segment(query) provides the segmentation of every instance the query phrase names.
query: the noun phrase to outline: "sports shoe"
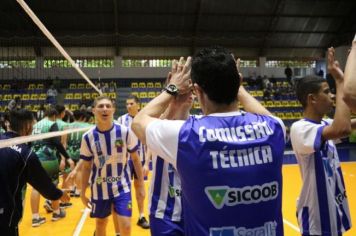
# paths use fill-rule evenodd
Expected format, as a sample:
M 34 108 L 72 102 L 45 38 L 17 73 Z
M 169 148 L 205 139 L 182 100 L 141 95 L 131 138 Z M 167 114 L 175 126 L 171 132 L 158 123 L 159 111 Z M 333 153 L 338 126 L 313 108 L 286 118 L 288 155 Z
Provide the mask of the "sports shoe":
M 32 221 L 32 227 L 37 227 L 46 222 L 46 218 L 44 217 L 40 217 L 37 219 L 33 218 Z
M 45 200 L 45 202 L 43 206 L 47 212 L 48 213 L 52 213 L 53 211 L 52 205 L 50 200 Z
M 60 207 L 60 212 L 59 214 L 55 213 L 52 214 L 52 219 L 50 220 L 54 221 L 58 221 L 60 219 L 65 217 L 66 216 L 66 212 L 62 209 Z
M 137 225 L 144 229 L 149 229 L 150 227 L 149 223 L 148 222 L 145 217 L 142 217 L 141 219 L 140 217 L 137 223 Z
M 72 206 L 72 203 L 68 202 L 62 202 L 59 204 L 60 208 L 63 208 L 64 209 Z

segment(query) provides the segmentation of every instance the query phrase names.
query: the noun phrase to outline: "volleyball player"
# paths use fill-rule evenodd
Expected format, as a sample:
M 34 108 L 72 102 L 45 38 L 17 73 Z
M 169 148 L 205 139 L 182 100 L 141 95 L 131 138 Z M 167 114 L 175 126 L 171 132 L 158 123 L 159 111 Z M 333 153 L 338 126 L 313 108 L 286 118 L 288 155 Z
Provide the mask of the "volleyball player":
M 26 183 L 30 184 L 44 196 L 49 199 L 56 200 L 60 199 L 64 202 L 70 200 L 67 194 L 56 188 L 41 165 L 36 155 L 25 142 L 21 144 L 14 145 L 0 149 L 0 181 L 2 188 L 0 195 L 1 202 L 0 205 L 1 212 L 0 217 L 0 229 L 1 235 L 14 236 L 18 236 L 18 224 L 22 217 L 23 209 L 23 203 L 26 190 Z M 11 110 L 9 119 L 10 125 L 8 132 L 0 135 L 0 140 L 4 141 L 11 138 L 31 135 L 34 118 L 32 111 L 21 109 L 12 111 Z
M 156 153 L 152 153 L 152 176 L 150 184 L 149 197 L 150 225 L 151 226 L 150 230 L 152 236 L 184 236 L 184 222 L 182 210 L 181 199 L 182 194 L 180 177 L 174 166 L 160 157 Z M 177 98 L 172 101 L 165 112 L 161 117 L 161 119 L 177 120 L 184 120 L 188 119 L 190 110 L 193 103 L 193 96 L 190 92 L 185 95 L 178 95 Z
M 80 156 L 80 149 L 82 137 L 84 133 L 83 131 L 79 132 L 79 131 L 67 135 L 67 151 L 69 155 L 75 164 L 75 165 L 79 162 Z M 84 121 L 86 116 L 85 111 L 75 110 L 73 113 L 74 118 L 74 122 L 69 124 L 68 123 L 68 128 L 74 129 L 75 128 L 80 128 L 91 127 L 92 125 L 85 122 Z M 75 183 L 73 188 L 71 192 L 71 197 L 80 197 L 81 187 L 81 183 L 80 179 L 81 175 L 80 170 L 81 172 L 81 168 L 77 168 L 76 171 L 74 179 L 75 179 Z M 72 186 L 74 184 L 67 184 Z
M 40 161 L 42 165 L 52 179 L 54 184 L 58 185 L 59 179 L 59 162 L 58 158 L 57 151 L 67 159 L 68 159 L 68 162 L 73 162 L 72 161 L 61 143 L 61 137 L 55 137 L 53 138 L 45 139 L 41 141 L 36 141 L 33 145 L 33 149 Z M 56 131 L 58 131 L 58 127 L 56 121 L 57 112 L 54 108 L 49 108 L 45 118 L 35 124 L 33 128 L 33 134 L 41 134 Z M 45 222 L 45 218 L 39 216 L 39 208 L 40 196 L 38 192 L 33 188 L 31 195 L 32 222 L 32 227 L 37 227 Z M 49 212 L 53 209 L 52 221 L 56 221 L 60 219 L 65 217 L 65 211 L 59 207 L 59 201 L 53 201 Z
M 148 148 L 173 165 L 177 170 L 181 179 L 185 235 L 274 235 L 283 236 L 282 197 L 282 162 L 285 143 L 285 127 L 280 119 L 272 116 L 261 104 L 246 92 L 240 85 L 240 79 L 233 56 L 226 49 L 219 47 L 203 49 L 196 54 L 192 62 L 189 56 L 184 66 L 182 57 L 179 64 L 173 67 L 171 83 L 166 87 L 164 92 L 154 99 L 137 114 L 132 124 L 132 129 L 140 140 L 147 143 Z M 158 120 L 157 118 L 177 95 L 190 92 L 193 87 L 205 116 L 199 117 L 189 117 L 187 121 Z M 238 101 L 242 104 L 247 112 L 238 111 Z
M 139 185 L 138 186 L 137 175 L 133 167 L 133 163 L 129 155 L 128 160 L 128 165 L 126 165 L 126 170 L 130 176 L 134 179 L 134 185 L 139 214 L 139 218 L 137 222 L 137 225 L 144 229 L 148 229 L 150 226 L 144 215 L 144 203 L 145 195 L 140 194 L 144 192 L 138 189 Z M 138 97 L 134 95 L 130 95 L 126 100 L 126 106 L 128 113 L 123 115 L 118 118 L 118 123 L 125 126 L 130 128 L 133 119 L 138 112 L 140 107 L 140 105 Z M 148 172 L 148 162 L 146 159 L 146 149 L 142 142 L 138 141 L 139 149 L 138 147 L 137 153 L 139 154 L 141 163 L 144 171 L 143 175 L 146 180 Z
M 144 191 L 143 182 L 142 168 L 139 157 L 136 151 L 138 147 L 136 138 L 132 135 L 129 128 L 113 122 L 113 115 L 115 111 L 114 105 L 111 99 L 105 96 L 100 96 L 95 99 L 94 104 L 93 111 L 96 121 L 96 126 L 84 134 L 81 144 L 80 157 L 83 161 L 82 178 L 82 191 L 81 198 L 84 205 L 91 207 L 91 217 L 96 218 L 96 236 L 106 235 L 106 226 L 112 209 L 118 220 L 121 236 L 125 236 L 130 235 L 131 229 L 131 221 L 132 209 L 130 186 L 130 179 L 124 169 L 126 161 L 126 151 L 130 152 L 131 156 L 138 178 L 139 184 L 141 185 L 140 190 Z M 91 201 L 86 196 L 85 191 L 88 186 L 90 182 L 91 192 Z
M 58 157 L 60 160 L 60 164 L 59 168 L 62 173 L 62 189 L 66 189 L 70 188 L 70 187 L 69 183 L 66 183 L 65 180 L 70 172 L 70 171 L 74 169 L 74 161 L 66 162 L 66 159 L 57 152 Z M 69 127 L 69 123 L 63 121 L 64 116 L 65 118 L 66 113 L 66 109 L 64 105 L 60 104 L 57 104 L 54 106 L 57 112 L 56 119 L 57 126 L 59 131 L 63 131 Z M 67 135 L 62 135 L 61 138 L 61 142 L 63 146 L 67 149 Z M 62 203 L 61 201 L 60 206 L 62 208 L 66 208 L 72 206 L 72 202 L 68 202 Z M 48 208 L 49 210 L 50 203 L 51 202 L 46 200 L 45 205 L 46 209 Z M 73 159 L 68 159 L 71 160 Z
M 331 235 L 336 236 L 341 235 L 351 227 L 351 222 L 348 201 L 338 154 L 333 141 L 349 135 L 351 130 L 350 115 L 350 111 L 343 99 L 343 73 L 334 58 L 334 48 L 328 48 L 328 68 L 335 81 L 336 87 L 336 110 L 333 120 L 322 118 L 332 109 L 335 96 L 331 92 L 326 80 L 316 76 L 308 76 L 300 80 L 296 86 L 296 94 L 298 99 L 302 105 L 304 111 L 302 119 L 294 123 L 291 128 L 291 142 L 298 161 L 303 181 L 302 188 L 297 205 L 297 218 L 302 235 Z

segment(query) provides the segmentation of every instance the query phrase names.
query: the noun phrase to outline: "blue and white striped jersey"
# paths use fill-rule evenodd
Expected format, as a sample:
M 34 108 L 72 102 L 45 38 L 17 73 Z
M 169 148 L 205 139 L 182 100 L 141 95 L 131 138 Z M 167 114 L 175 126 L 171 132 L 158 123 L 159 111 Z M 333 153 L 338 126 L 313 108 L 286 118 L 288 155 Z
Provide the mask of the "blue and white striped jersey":
M 123 171 L 127 161 L 127 151 L 132 152 L 137 150 L 137 138 L 131 134 L 131 131 L 126 127 L 114 123 L 110 130 L 103 132 L 99 131 L 96 126 L 85 133 L 81 142 L 80 157 L 86 161 L 93 161 L 90 179 L 92 198 L 96 200 L 104 200 L 119 196 L 122 192 L 126 193 L 130 191 L 130 178 L 125 171 Z
M 150 184 L 149 195 L 149 205 L 150 215 L 156 218 L 163 219 L 176 222 L 181 221 L 182 217 L 181 194 L 181 182 L 177 170 L 169 163 L 160 157 L 153 153 L 152 154 L 152 175 Z
M 242 112 L 230 112 L 226 113 L 218 113 L 200 117 L 191 117 L 186 121 L 158 120 L 150 123 L 146 130 L 147 147 L 175 167 L 180 177 L 182 192 L 181 198 L 184 217 L 184 228 L 186 236 L 235 235 L 258 235 L 283 236 L 282 199 L 282 166 L 285 141 L 285 126 L 279 118 Z
M 319 123 L 306 119 L 301 119 L 293 124 L 291 128 L 291 142 L 298 161 L 303 181 L 302 188 L 297 205 L 297 216 L 300 229 L 303 234 L 308 235 L 339 235 L 351 228 L 350 212 L 342 172 L 338 155 L 336 148 L 332 140 L 322 141 L 322 131 L 327 125 L 331 124 L 332 120 L 323 120 Z
M 117 121 L 118 123 L 127 127 L 131 129 L 131 126 L 133 119 L 134 118 L 127 113 L 118 118 Z M 138 147 L 137 152 L 140 158 L 141 163 L 144 163 L 146 159 L 146 155 L 145 150 L 146 152 L 145 144 L 144 146 L 140 140 L 138 140 Z M 136 135 L 133 133 L 132 131 L 132 135 Z

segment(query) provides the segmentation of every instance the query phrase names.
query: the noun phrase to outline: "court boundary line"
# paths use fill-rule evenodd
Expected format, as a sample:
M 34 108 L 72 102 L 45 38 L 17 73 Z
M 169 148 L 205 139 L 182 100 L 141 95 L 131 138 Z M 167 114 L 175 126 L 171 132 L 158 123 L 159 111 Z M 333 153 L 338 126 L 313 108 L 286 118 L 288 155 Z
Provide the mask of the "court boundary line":
M 90 209 L 86 207 L 84 210 L 82 215 L 74 231 L 73 236 L 79 236 L 83 227 L 87 217 L 88 217 L 89 212 L 90 214 Z
M 299 228 L 284 218 L 283 219 L 283 223 L 287 225 L 291 228 L 298 232 L 299 234 L 300 232 Z

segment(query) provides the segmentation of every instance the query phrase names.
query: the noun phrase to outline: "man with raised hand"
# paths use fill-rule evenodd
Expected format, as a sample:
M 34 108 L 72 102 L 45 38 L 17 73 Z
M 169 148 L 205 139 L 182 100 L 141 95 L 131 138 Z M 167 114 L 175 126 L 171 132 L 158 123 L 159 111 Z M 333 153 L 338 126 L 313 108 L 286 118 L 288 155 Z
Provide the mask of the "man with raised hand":
M 280 119 L 273 116 L 240 85 L 240 78 L 233 55 L 225 49 L 220 47 L 202 49 L 192 58 L 188 57 L 184 65 L 182 57 L 178 64 L 174 62 L 171 81 L 163 93 L 154 99 L 137 114 L 132 124 L 132 129 L 140 140 L 147 144 L 148 148 L 173 165 L 177 170 L 181 179 L 185 235 L 234 235 L 247 234 L 274 235 L 283 236 L 282 199 L 282 163 L 285 141 L 285 127 Z M 186 121 L 163 120 L 157 119 L 177 95 L 189 93 L 193 88 L 204 114 L 202 117 L 191 117 Z M 238 111 L 238 101 L 242 104 L 247 112 Z
M 298 161 L 303 183 L 302 188 L 297 204 L 297 218 L 302 235 L 327 235 L 336 236 L 341 235 L 351 227 L 350 213 L 345 186 L 337 150 L 333 140 L 337 140 L 350 134 L 351 128 L 350 115 L 350 111 L 343 99 L 343 73 L 334 57 L 335 51 L 333 48 L 328 48 L 328 69 L 335 80 L 336 86 L 336 108 L 334 119 L 324 119 L 324 116 L 332 110 L 334 102 L 335 95 L 331 93 L 329 86 L 326 80 L 320 77 L 314 76 L 307 76 L 296 83 L 296 95 L 303 107 L 303 118 L 292 125 L 290 134 L 292 146 Z
M 109 97 L 101 95 L 94 100 L 93 111 L 96 122 L 96 126 L 92 128 L 83 135 L 80 151 L 80 157 L 83 161 L 82 168 L 82 190 L 81 197 L 82 201 L 85 206 L 91 207 L 91 217 L 96 218 L 96 236 L 106 236 L 106 227 L 108 220 L 108 216 L 113 212 L 117 219 L 121 236 L 129 236 L 131 233 L 131 221 L 132 209 L 130 180 L 123 168 L 127 161 L 127 156 L 126 152 L 130 152 L 134 167 L 138 176 L 139 184 L 144 185 L 143 181 L 142 168 L 139 157 L 136 151 L 138 142 L 134 135 L 131 135 L 131 129 L 113 122 L 113 115 L 115 111 L 113 102 Z M 91 201 L 86 196 L 86 190 L 90 183 L 91 193 Z
M 152 175 L 150 183 L 149 196 L 150 231 L 152 236 L 184 236 L 184 218 L 183 216 L 181 198 L 182 194 L 180 177 L 177 171 L 172 164 L 166 161 L 155 153 L 150 151 L 148 152 L 152 154 Z M 161 115 L 160 119 L 179 120 L 187 120 L 189 116 L 189 112 L 193 104 L 194 96 L 191 92 L 183 95 L 179 95 L 171 101 L 166 111 Z M 168 74 L 167 84 L 169 84 L 171 72 Z

